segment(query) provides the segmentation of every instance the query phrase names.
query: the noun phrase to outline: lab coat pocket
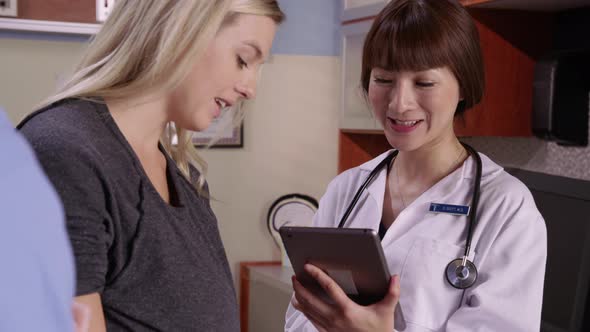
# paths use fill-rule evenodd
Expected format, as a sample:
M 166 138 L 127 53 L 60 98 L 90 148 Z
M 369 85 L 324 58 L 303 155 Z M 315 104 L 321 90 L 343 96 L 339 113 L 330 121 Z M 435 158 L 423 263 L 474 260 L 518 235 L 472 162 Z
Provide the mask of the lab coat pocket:
M 417 238 L 411 247 L 401 272 L 401 290 L 400 305 L 406 322 L 435 331 L 441 330 L 451 315 L 459 306 L 463 291 L 452 287 L 446 279 L 445 273 L 446 267 L 450 261 L 462 256 L 464 249 L 456 245 L 427 238 Z

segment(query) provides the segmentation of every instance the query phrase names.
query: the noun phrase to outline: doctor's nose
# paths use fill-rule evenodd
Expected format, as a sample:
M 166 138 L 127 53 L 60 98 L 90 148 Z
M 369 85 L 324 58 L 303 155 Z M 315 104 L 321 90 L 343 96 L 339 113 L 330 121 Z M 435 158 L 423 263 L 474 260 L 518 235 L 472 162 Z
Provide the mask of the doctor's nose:
M 397 112 L 403 112 L 412 109 L 416 103 L 416 99 L 415 92 L 413 88 L 412 83 L 408 82 L 400 82 L 393 86 L 389 95 L 389 102 L 388 109 Z

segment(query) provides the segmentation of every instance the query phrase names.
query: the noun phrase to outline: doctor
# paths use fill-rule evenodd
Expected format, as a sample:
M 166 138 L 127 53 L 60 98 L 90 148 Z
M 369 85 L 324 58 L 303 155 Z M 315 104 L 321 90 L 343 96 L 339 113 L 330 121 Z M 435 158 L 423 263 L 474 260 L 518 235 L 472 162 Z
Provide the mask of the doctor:
M 311 265 L 306 266 L 308 273 L 314 276 L 332 298 L 333 304 L 325 303 L 293 279 L 294 296 L 286 314 L 286 331 L 431 331 L 539 331 L 546 255 L 546 227 L 528 188 L 480 152 L 481 164 L 480 194 L 468 258 L 477 267 L 478 277 L 474 284 L 464 289 L 454 288 L 446 277 L 448 263 L 463 256 L 468 235 L 469 217 L 465 211 L 454 214 L 428 211 L 436 204 L 451 205 L 463 208 L 471 205 L 477 174 L 476 158 L 458 140 L 453 129 L 453 119 L 480 101 L 484 90 L 484 72 L 477 28 L 467 11 L 456 0 L 399 0 L 390 2 L 376 18 L 366 38 L 363 53 L 361 84 L 376 117 L 383 124 L 385 137 L 398 154 L 380 170 L 362 193 L 343 227 L 370 228 L 379 233 L 392 277 L 389 293 L 380 303 L 364 307 L 352 302 L 329 276 Z M 336 227 L 360 186 L 390 151 L 360 166 L 342 173 L 329 184 L 314 220 L 314 225 L 320 227 Z

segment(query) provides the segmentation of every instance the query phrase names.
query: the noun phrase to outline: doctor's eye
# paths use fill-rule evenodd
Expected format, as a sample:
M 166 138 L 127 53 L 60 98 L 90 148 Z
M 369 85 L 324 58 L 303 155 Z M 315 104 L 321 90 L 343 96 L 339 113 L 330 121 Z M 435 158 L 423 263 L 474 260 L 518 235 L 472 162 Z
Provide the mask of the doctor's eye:
M 244 68 L 248 68 L 248 65 L 238 54 L 237 59 L 237 63 L 239 68 L 242 69 Z
M 385 79 L 377 77 L 374 77 L 373 80 L 375 83 L 380 84 L 390 84 L 394 81 L 393 80 Z
M 426 88 L 426 87 L 430 87 L 434 86 L 434 82 L 423 81 L 419 81 L 415 83 L 417 85 L 415 86 Z

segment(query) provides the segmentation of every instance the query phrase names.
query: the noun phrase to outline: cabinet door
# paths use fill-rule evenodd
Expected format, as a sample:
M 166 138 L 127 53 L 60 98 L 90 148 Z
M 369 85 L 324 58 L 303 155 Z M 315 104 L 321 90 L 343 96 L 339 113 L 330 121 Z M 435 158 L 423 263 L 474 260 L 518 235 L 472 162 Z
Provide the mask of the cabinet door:
M 371 18 L 376 16 L 384 7 L 390 0 L 343 0 L 342 15 L 342 20 L 343 22 L 358 20 Z
M 372 20 L 368 20 L 342 26 L 343 41 L 342 46 L 342 77 L 340 129 L 366 130 L 377 130 L 378 126 L 367 102 L 363 95 L 360 83 L 362 52 L 365 36 L 371 26 Z
M 343 8 L 346 10 L 354 8 L 362 7 L 370 5 L 378 4 L 382 4 L 387 2 L 387 0 L 343 0 L 344 4 Z

